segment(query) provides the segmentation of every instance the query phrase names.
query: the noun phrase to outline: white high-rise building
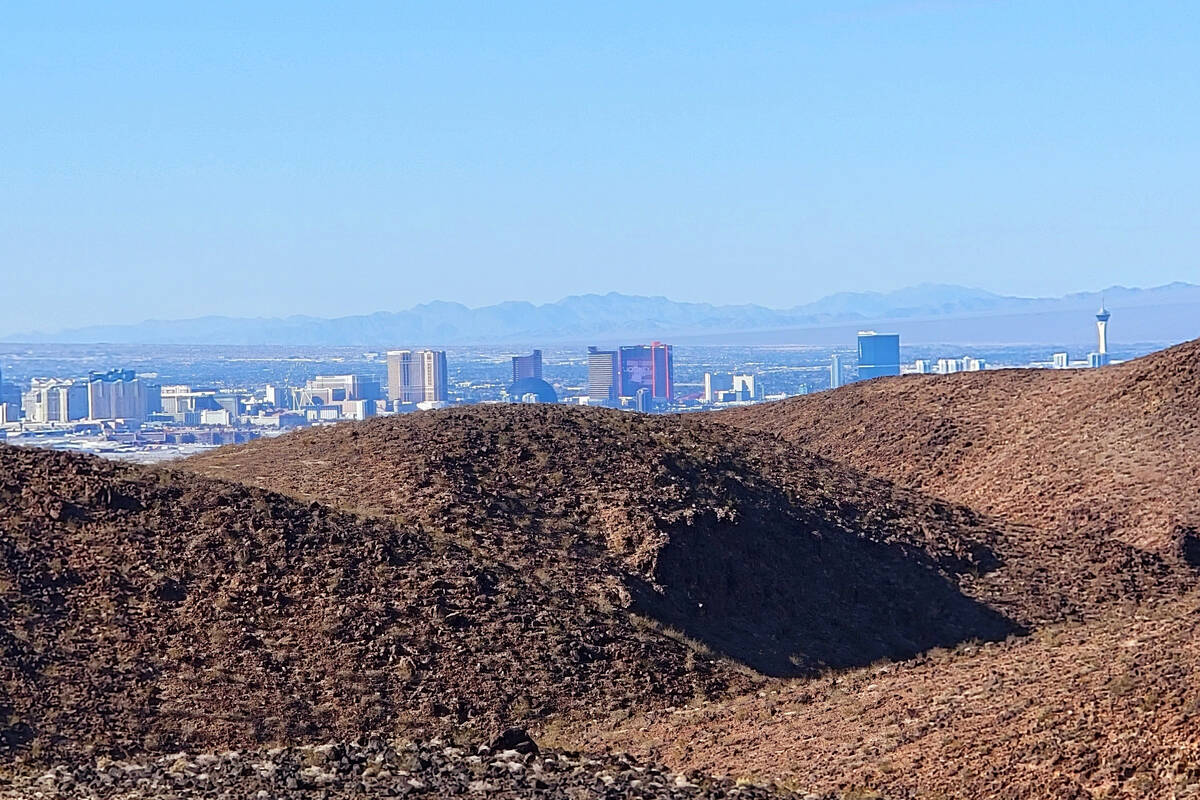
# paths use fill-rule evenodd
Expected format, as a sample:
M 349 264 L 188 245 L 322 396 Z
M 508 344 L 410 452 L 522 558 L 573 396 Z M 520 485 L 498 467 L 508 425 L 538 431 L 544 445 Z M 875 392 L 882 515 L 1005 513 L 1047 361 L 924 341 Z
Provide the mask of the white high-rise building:
M 89 414 L 87 385 L 73 381 L 50 378 L 34 378 L 31 382 L 31 390 L 24 395 L 26 419 L 31 422 L 45 423 L 78 421 L 86 418 Z
M 831 355 L 830 376 L 830 389 L 836 389 L 842 386 L 842 368 L 840 355 L 836 354 Z
M 931 371 L 931 363 L 929 359 L 917 359 L 914 363 L 914 372 L 918 374 L 929 374 Z
M 961 368 L 961 362 L 957 359 L 952 359 L 942 358 L 938 360 L 938 372 L 942 374 L 950 374 L 959 372 Z
M 1059 352 L 1053 354 L 1052 358 L 1053 360 L 1053 367 L 1056 369 L 1067 369 L 1070 365 L 1068 352 Z
M 732 390 L 737 396 L 739 400 L 753 400 L 760 399 L 761 395 L 761 385 L 756 380 L 756 376 L 748 374 L 736 374 L 732 376 Z
M 150 410 L 150 387 L 130 370 L 112 370 L 106 373 L 90 373 L 87 383 L 88 409 L 88 418 L 94 420 L 145 420 Z

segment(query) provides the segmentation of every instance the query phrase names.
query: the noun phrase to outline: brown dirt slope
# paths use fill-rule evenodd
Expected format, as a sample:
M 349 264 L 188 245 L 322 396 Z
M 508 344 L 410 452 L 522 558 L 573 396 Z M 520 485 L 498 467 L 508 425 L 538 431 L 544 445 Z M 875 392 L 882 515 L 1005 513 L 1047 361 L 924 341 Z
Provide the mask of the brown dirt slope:
M 641 715 L 615 724 L 580 726 L 562 733 L 593 748 L 610 747 L 656 757 L 675 768 L 697 768 L 825 790 L 873 788 L 893 798 L 1011 798 L 1069 800 L 1200 797 L 1200 596 L 1190 594 L 1136 607 L 1112 608 L 1104 619 L 1047 627 L 1031 637 L 931 653 L 905 663 L 867 668 L 820 679 L 794 681 L 730 700 Z M 858 797 L 879 796 L 859 790 Z
M 487 729 L 573 709 L 663 706 L 728 688 L 747 679 L 620 613 L 581 601 L 581 592 L 545 585 L 536 577 L 485 561 L 463 548 L 378 519 L 367 519 L 244 486 L 161 470 L 127 467 L 77 455 L 0 446 L 0 757 L 38 760 L 89 753 L 130 754 L 347 738 L 376 730 Z M 597 563 L 586 576 L 596 589 L 620 583 Z
M 801 398 L 720 413 L 722 421 L 751 429 L 775 433 L 829 458 L 1016 523 L 1028 523 L 1044 532 L 1077 534 L 1120 541 L 1159 553 L 1172 551 L 1200 565 L 1200 492 L 1195 491 L 1200 470 L 1200 339 L 1128 363 L 1095 370 L 1011 370 L 881 379 Z
M 987 639 L 1001 631 L 944 588 L 943 577 L 971 599 L 1024 628 L 1077 615 L 1117 597 L 1141 598 L 1175 590 L 1185 578 L 1170 561 L 1114 541 L 1080 539 L 1040 542 L 1021 526 L 1003 526 L 954 504 L 939 502 L 795 448 L 776 437 L 733 430 L 707 415 L 647 416 L 599 409 L 520 405 L 464 408 L 305 430 L 276 439 L 218 450 L 184 463 L 190 469 L 396 519 L 518 568 L 532 563 L 558 585 L 579 585 L 569 572 L 578 559 L 612 558 L 634 578 L 630 585 L 636 607 L 722 653 L 771 675 L 801 675 L 814 666 L 851 666 L 882 657 L 901 657 L 962 636 L 969 629 Z

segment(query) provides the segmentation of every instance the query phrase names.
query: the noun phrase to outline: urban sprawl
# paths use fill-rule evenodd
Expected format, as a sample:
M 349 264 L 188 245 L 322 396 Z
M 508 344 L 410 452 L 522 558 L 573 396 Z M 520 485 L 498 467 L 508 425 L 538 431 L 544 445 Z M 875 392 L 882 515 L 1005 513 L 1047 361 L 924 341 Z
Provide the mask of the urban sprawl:
M 873 378 L 911 373 L 945 374 L 989 369 L 988 361 L 979 357 L 917 358 L 902 364 L 899 334 L 862 331 L 857 335 L 857 352 L 830 353 L 823 374 L 811 371 L 803 382 L 777 380 L 754 369 L 704 370 L 701 380 L 676 383 L 674 346 L 660 342 L 611 348 L 588 347 L 582 361 L 583 381 L 545 375 L 542 350 L 510 357 L 495 392 L 469 391 L 450 382 L 446 350 L 402 349 L 379 352 L 380 370 L 372 374 L 315 375 L 296 385 L 223 386 L 167 383 L 129 369 L 113 369 L 80 377 L 32 377 L 21 384 L 0 380 L 0 437 L 13 443 L 81 450 L 124 459 L 146 461 L 166 460 L 213 447 L 276 434 L 292 428 L 440 408 L 472 402 L 559 403 L 602 406 L 644 413 L 692 411 L 773 400 Z M 1051 353 L 1049 360 L 1025 365 L 1061 369 L 1102 366 L 1109 362 L 1107 335 L 1109 312 L 1102 307 L 1096 315 L 1098 348 L 1082 360 L 1072 360 L 1066 352 Z M 772 393 L 766 384 L 780 383 Z

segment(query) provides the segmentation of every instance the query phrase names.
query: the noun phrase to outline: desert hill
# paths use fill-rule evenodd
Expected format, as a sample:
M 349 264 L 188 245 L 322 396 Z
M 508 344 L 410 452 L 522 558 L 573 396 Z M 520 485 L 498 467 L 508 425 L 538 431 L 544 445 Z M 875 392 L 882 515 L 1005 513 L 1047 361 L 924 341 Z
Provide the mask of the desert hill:
M 1105 602 L 1174 594 L 1192 578 L 1175 560 L 1113 540 L 1069 536 L 1050 541 L 1032 531 L 895 485 L 795 447 L 775 436 L 735 430 L 707 415 L 647 416 L 594 408 L 517 405 L 461 408 L 313 429 L 217 451 L 183 462 L 184 468 L 396 520 L 443 537 L 518 569 L 533 562 L 558 585 L 580 585 L 570 571 L 580 559 L 604 558 L 629 573 L 634 606 L 700 642 L 772 676 L 801 675 L 812 667 L 861 665 L 877 658 L 910 655 L 966 633 L 985 639 L 1080 615 Z M 1002 621 L 943 593 L 942 578 Z
M 598 603 L 630 610 L 651 623 L 681 632 L 693 643 L 771 676 L 796 675 L 905 655 L 964 638 L 1001 638 L 1061 601 L 1052 591 L 1007 609 L 1000 586 L 982 578 L 997 566 L 990 543 L 1005 535 L 990 522 L 950 504 L 933 502 L 821 459 L 794 452 L 771 437 L 743 434 L 690 417 L 655 417 L 591 408 L 517 405 L 452 409 L 300 431 L 279 438 L 220 450 L 184 462 L 183 467 L 388 519 L 452 542 L 515 573 L 532 575 L 561 595 L 564 610 Z M 597 564 L 622 577 L 619 585 L 599 586 L 589 575 Z
M 1171 553 L 1200 564 L 1200 492 L 1195 491 L 1200 470 L 1200 343 L 1199 339 L 1128 363 L 1095 370 L 1008 370 L 881 379 L 772 404 L 721 412 L 722 421 L 750 429 L 775 433 L 807 449 L 896 482 L 1053 535 L 1085 536 L 1120 541 L 1156 553 Z
M 124 466 L 68 453 L 0 447 L 0 625 L 4 656 L 1 745 L 22 760 L 97 752 L 121 756 L 350 738 L 371 732 L 487 731 L 591 712 L 630 713 L 745 691 L 772 676 L 797 675 L 910 655 L 965 640 L 1004 638 L 1057 600 L 1052 592 L 1008 608 L 991 546 L 1007 534 L 971 512 L 891 487 L 818 458 L 794 455 L 775 439 L 679 419 L 660 419 L 594 410 L 510 407 L 437 413 L 315 430 L 213 454 L 182 471 Z M 199 468 L 285 488 L 292 496 L 196 474 Z
M 588 722 L 560 733 L 591 748 L 612 748 L 662 760 L 677 769 L 691 768 L 851 794 L 856 797 L 1035 798 L 1058 800 L 1189 798 L 1200 796 L 1200 596 L 1192 593 L 1171 599 L 1112 609 L 1101 619 L 1045 627 L 1032 636 L 930 652 L 913 660 L 776 685 L 755 693 L 607 723 Z
M 581 602 L 581 594 L 544 586 L 537 578 L 486 561 L 461 547 L 379 519 L 367 519 L 263 491 L 164 470 L 128 467 L 72 454 L 0 447 L 0 755 L 35 761 L 94 753 L 121 756 L 353 738 L 374 731 L 489 731 L 501 725 L 574 709 L 656 707 L 735 688 L 748 678 L 614 609 Z M 620 582 L 596 564 L 587 576 L 596 592 Z M 561 595 L 580 605 L 566 609 Z

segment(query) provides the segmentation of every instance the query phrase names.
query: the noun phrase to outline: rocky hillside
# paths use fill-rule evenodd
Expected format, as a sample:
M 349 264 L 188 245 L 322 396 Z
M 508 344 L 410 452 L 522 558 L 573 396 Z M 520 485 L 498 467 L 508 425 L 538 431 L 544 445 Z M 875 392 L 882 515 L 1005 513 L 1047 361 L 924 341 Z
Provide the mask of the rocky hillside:
M 1087 536 L 1122 542 L 1200 564 L 1200 492 L 1195 491 L 1200 468 L 1200 343 L 1199 339 L 1122 365 L 1096 370 L 1011 370 L 936 376 L 910 376 L 859 383 L 835 391 L 721 413 L 722 421 L 745 428 L 777 434 L 803 447 L 876 475 L 1053 535 Z
M 796 448 L 777 437 L 732 429 L 707 415 L 647 416 L 599 409 L 520 405 L 464 408 L 299 431 L 277 439 L 215 451 L 184 463 L 185 468 L 387 518 L 450 540 L 519 571 L 534 568 L 560 587 L 581 585 L 572 571 L 599 558 L 626 572 L 634 606 L 707 646 L 771 675 L 798 675 L 823 666 L 848 666 L 909 654 L 968 635 L 986 638 L 1082 614 L 1099 603 L 1173 593 L 1191 577 L 1171 559 L 1115 541 L 1077 537 L 1048 541 L 1021 525 L 1011 525 L 892 484 Z
M 33 760 L 98 753 L 116 756 L 351 738 L 375 731 L 488 731 L 512 721 L 536 720 L 555 712 L 595 708 L 660 707 L 746 685 L 747 677 L 607 603 L 604 592 L 620 593 L 620 575 L 594 562 L 578 587 L 548 585 L 535 565 L 522 572 L 482 558 L 461 546 L 385 520 L 364 518 L 244 486 L 157 470 L 125 467 L 81 456 L 0 446 L 0 759 Z
M 1175 599 L 1110 610 L 1105 617 L 1087 622 L 1050 626 L 1029 637 L 929 652 L 918 659 L 783 684 L 736 698 L 643 715 L 620 721 L 582 725 L 561 733 L 594 748 L 610 747 L 664 760 L 676 769 L 693 768 L 832 791 L 855 791 L 857 797 L 1035 798 L 1049 800 L 1200 798 L 1200 596 L 1191 594 Z

